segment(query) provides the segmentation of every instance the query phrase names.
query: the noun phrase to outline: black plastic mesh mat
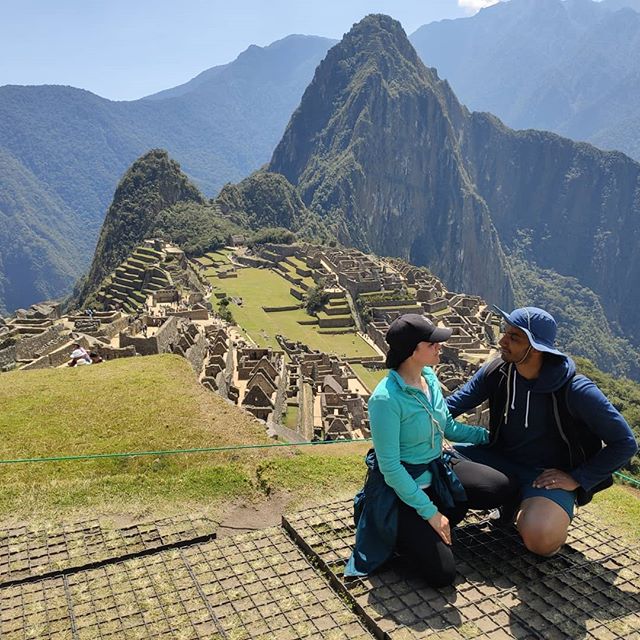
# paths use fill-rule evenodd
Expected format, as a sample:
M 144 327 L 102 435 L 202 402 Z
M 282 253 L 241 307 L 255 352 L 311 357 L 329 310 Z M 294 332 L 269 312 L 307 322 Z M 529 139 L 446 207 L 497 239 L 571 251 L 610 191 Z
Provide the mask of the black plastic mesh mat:
M 54 528 L 20 526 L 0 531 L 0 587 L 22 580 L 39 577 L 120 557 L 126 557 L 173 545 L 180 542 L 207 538 L 215 535 L 216 523 L 207 518 L 183 516 L 119 527 L 109 526 L 106 522 L 95 519 L 77 522 Z
M 252 638 L 306 638 L 349 639 L 370 638 L 371 634 L 331 589 L 324 578 L 280 527 L 267 530 L 160 552 L 59 577 L 0 588 L 0 637 L 9 639 L 28 638 L 118 639 L 125 638 L 230 638 L 237 640 Z
M 492 527 L 488 521 L 477 515 L 455 532 L 454 551 L 458 564 L 459 577 L 453 587 L 437 590 L 431 588 L 398 559 L 385 570 L 363 580 L 345 580 L 342 576 L 344 564 L 350 553 L 354 537 L 351 501 L 308 510 L 285 517 L 284 525 L 303 548 L 333 575 L 334 587 L 344 594 L 378 636 L 396 638 L 599 638 L 624 639 L 640 637 L 640 566 L 638 550 L 600 529 L 583 511 L 571 526 L 568 544 L 553 558 L 541 558 L 530 553 L 524 548 L 514 528 L 500 529 Z

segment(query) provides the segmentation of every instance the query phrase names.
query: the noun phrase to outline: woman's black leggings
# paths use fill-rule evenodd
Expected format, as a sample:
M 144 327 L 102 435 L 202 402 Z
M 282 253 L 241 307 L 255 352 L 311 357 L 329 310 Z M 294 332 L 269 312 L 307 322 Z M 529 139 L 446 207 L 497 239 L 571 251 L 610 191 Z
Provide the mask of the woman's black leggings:
M 455 576 L 455 562 L 451 547 L 447 545 L 429 523 L 418 514 L 415 509 L 400 501 L 397 544 L 397 551 L 410 560 L 411 564 L 419 571 L 432 587 L 442 587 L 453 583 Z M 464 518 L 468 509 L 493 509 L 509 501 L 518 490 L 518 485 L 504 474 L 488 466 L 465 460 L 453 459 L 454 469 L 466 491 L 468 501 L 450 510 L 444 509 L 430 487 L 424 490 L 441 512 L 448 518 L 452 528 Z

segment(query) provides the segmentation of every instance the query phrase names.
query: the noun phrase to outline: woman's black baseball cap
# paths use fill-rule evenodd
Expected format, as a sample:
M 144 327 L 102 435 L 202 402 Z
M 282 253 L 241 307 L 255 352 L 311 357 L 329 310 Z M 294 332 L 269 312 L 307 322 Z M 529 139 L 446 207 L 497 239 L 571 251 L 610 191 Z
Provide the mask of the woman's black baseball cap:
M 451 328 L 438 327 L 423 315 L 411 313 L 402 315 L 395 319 L 390 325 L 385 338 L 389 348 L 386 358 L 386 367 L 394 370 L 405 360 L 412 355 L 419 343 L 423 341 L 434 343 L 443 342 L 449 339 L 453 332 Z

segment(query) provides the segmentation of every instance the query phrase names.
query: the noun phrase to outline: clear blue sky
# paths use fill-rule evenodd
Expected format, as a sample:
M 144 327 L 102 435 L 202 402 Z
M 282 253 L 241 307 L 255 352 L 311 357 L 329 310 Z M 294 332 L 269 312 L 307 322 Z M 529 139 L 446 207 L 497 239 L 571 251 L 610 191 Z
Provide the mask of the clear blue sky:
M 497 0 L 315 0 L 171 0 L 2 0 L 0 17 L 0 84 L 60 84 L 80 87 L 114 100 L 131 100 L 183 83 L 207 68 L 229 62 L 252 43 L 263 46 L 292 33 L 310 34 L 338 38 L 367 13 L 386 13 L 400 20 L 409 35 L 423 24 L 437 20 L 471 15 L 480 6 L 491 4 Z

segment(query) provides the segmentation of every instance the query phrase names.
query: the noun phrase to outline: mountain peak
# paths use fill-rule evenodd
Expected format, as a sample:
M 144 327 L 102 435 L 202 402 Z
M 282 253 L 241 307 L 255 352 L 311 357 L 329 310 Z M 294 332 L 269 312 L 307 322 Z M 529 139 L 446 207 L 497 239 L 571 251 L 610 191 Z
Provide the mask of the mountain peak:
M 355 63 L 378 61 L 381 59 L 393 61 L 393 66 L 397 69 L 407 65 L 411 68 L 424 67 L 408 38 L 400 22 L 384 14 L 371 14 L 354 24 L 350 31 L 346 33 L 342 40 L 329 52 L 334 57 L 348 58 Z
M 182 171 L 178 163 L 170 158 L 168 152 L 162 149 L 152 149 L 136 160 L 125 173 L 118 185 L 113 200 L 105 218 L 91 268 L 81 296 L 82 299 L 91 291 L 95 290 L 104 277 L 116 267 L 129 253 L 134 247 L 145 239 L 159 213 L 178 202 L 192 202 L 203 204 L 205 200 L 199 191 Z
M 493 300 L 512 301 L 511 285 L 504 277 L 503 255 L 483 202 L 475 193 L 464 166 L 459 141 L 469 118 L 448 85 L 420 61 L 399 22 L 384 15 L 369 15 L 354 26 L 323 60 L 273 155 L 269 170 L 283 174 L 292 184 L 297 185 L 305 204 L 336 229 L 340 242 L 383 255 L 395 255 L 419 265 L 428 265 L 437 273 L 457 273 L 448 280 L 453 289 L 473 290 L 473 274 L 481 270 L 492 275 L 490 285 L 480 293 Z M 470 222 L 464 218 L 475 219 L 473 224 L 484 232 L 480 242 L 464 230 Z M 457 247 L 447 257 L 440 246 Z
M 303 172 L 311 169 L 307 165 L 310 159 L 330 152 L 343 153 L 371 128 L 371 110 L 383 103 L 421 94 L 428 102 L 438 102 L 437 111 L 460 111 L 460 106 L 447 84 L 439 79 L 435 70 L 429 69 L 422 63 L 399 22 L 386 15 L 372 13 L 353 26 L 338 44 L 331 48 L 316 70 L 313 80 L 304 93 L 300 105 L 291 118 L 284 135 L 272 157 L 270 170 L 284 175 L 293 184 L 300 184 Z

